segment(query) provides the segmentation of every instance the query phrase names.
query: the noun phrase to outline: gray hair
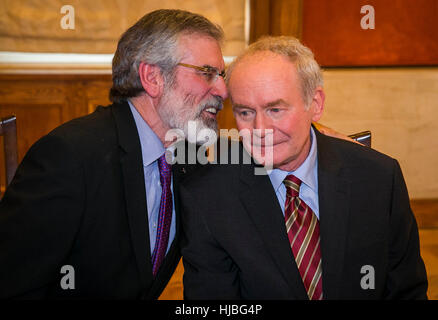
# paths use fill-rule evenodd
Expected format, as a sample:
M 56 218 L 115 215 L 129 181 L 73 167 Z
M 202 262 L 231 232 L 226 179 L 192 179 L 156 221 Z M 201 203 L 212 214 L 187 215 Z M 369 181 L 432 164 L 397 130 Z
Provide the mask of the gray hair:
M 267 51 L 275 53 L 285 57 L 296 66 L 301 88 L 302 98 L 306 106 L 309 106 L 313 98 L 314 92 L 318 86 L 323 86 L 323 78 L 321 70 L 313 55 L 312 51 L 308 48 L 301 44 L 299 40 L 293 37 L 287 36 L 280 36 L 276 37 L 268 36 L 267 37 L 263 37 L 250 45 L 242 54 L 237 57 L 229 67 L 227 71 L 227 86 L 233 70 L 233 69 L 243 58 L 258 52 Z
M 171 86 L 174 79 L 174 71 L 180 59 L 178 49 L 178 39 L 180 35 L 191 34 L 198 34 L 210 37 L 221 43 L 224 36 L 222 28 L 214 24 L 201 15 L 181 10 L 175 10 L 164 9 L 151 12 L 144 16 L 121 36 L 112 63 L 112 77 L 113 85 L 110 91 L 109 98 L 112 102 L 117 102 L 132 97 L 140 95 L 144 90 L 141 84 L 138 72 L 140 63 L 143 62 L 155 65 L 159 67 L 164 78 L 166 86 Z

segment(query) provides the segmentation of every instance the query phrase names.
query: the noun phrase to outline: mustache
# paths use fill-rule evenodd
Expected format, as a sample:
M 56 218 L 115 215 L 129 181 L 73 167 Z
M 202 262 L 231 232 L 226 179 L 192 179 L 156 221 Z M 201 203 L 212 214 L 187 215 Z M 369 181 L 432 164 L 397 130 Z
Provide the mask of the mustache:
M 219 110 L 220 112 L 223 108 L 223 100 L 221 97 L 217 96 L 214 96 L 201 103 L 198 105 L 197 112 L 197 116 L 199 116 L 202 112 L 205 109 L 209 107 L 213 107 Z

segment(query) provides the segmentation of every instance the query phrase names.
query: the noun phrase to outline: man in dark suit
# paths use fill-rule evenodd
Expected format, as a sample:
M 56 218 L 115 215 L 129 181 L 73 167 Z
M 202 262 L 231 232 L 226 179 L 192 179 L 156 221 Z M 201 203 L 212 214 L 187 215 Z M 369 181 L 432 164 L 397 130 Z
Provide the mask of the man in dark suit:
M 319 120 L 323 112 L 324 98 L 322 75 L 311 51 L 292 37 L 260 39 L 232 63 L 227 73 L 228 87 L 238 128 L 243 136 L 243 150 L 236 156 L 229 151 L 230 159 L 240 164 L 210 164 L 200 169 L 180 186 L 183 211 L 183 239 L 182 252 L 185 270 L 184 282 L 185 298 L 193 299 L 426 299 L 427 279 L 424 264 L 420 256 L 417 224 L 410 208 L 408 194 L 399 164 L 396 160 L 364 146 L 320 134 L 310 123 Z M 254 161 L 250 164 L 245 160 L 246 150 Z
M 198 131 L 204 128 L 216 129 L 216 115 L 227 95 L 223 76 L 224 65 L 220 45 L 223 35 L 222 30 L 202 16 L 179 10 L 159 10 L 147 14 L 121 36 L 113 61 L 113 85 L 110 95 L 113 105 L 99 108 L 92 114 L 69 122 L 57 128 L 34 144 L 26 154 L 0 204 L 0 298 L 139 298 L 154 299 L 158 297 L 170 278 L 180 258 L 179 242 L 180 226 L 178 184 L 189 169 L 178 165 L 170 167 L 164 153 L 174 140 L 166 135 L 170 129 L 178 129 L 186 135 L 188 121 L 196 122 Z

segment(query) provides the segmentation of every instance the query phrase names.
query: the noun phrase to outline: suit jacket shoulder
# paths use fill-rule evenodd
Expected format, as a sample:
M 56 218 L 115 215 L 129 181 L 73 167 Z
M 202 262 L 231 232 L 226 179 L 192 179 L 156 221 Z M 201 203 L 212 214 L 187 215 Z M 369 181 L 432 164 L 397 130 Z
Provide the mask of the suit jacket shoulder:
M 94 112 L 88 115 L 68 121 L 50 132 L 47 136 L 42 138 L 43 140 L 49 138 L 56 138 L 60 139 L 72 147 L 74 151 L 86 155 L 101 151 L 106 148 L 114 146 L 119 140 L 117 127 L 119 118 L 123 117 L 122 121 L 128 120 L 126 127 L 131 127 L 134 129 L 129 131 L 131 135 L 130 139 L 138 140 L 138 134 L 136 130 L 135 123 L 127 103 L 126 102 L 113 104 L 105 107 L 99 105 Z

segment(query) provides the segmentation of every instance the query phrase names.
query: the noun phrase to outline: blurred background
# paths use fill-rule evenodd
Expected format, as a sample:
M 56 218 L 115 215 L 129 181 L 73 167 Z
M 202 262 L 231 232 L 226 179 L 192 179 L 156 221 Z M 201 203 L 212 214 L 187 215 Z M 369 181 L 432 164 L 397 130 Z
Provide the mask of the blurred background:
M 111 60 L 120 35 L 147 12 L 162 8 L 178 8 L 200 13 L 223 27 L 226 37 L 223 53 L 227 63 L 250 43 L 264 35 L 291 35 L 297 37 L 313 51 L 324 72 L 326 104 L 321 123 L 347 135 L 367 130 L 372 131 L 372 147 L 400 161 L 410 195 L 412 208 L 420 228 L 421 247 L 429 279 L 429 298 L 438 299 L 438 125 L 438 0 L 174 0 L 0 0 L 0 117 L 17 116 L 18 156 L 20 161 L 34 142 L 57 126 L 73 118 L 93 112 L 97 105 L 109 105 L 108 94 L 111 84 Z M 182 299 L 181 264 L 161 298 L 168 299 Z M 220 127 L 229 129 L 235 126 L 230 104 L 228 100 L 219 117 Z M 6 182 L 3 156 L 0 162 L 0 193 L 4 193 Z M 3 149 L 3 141 L 0 137 L 0 153 Z

